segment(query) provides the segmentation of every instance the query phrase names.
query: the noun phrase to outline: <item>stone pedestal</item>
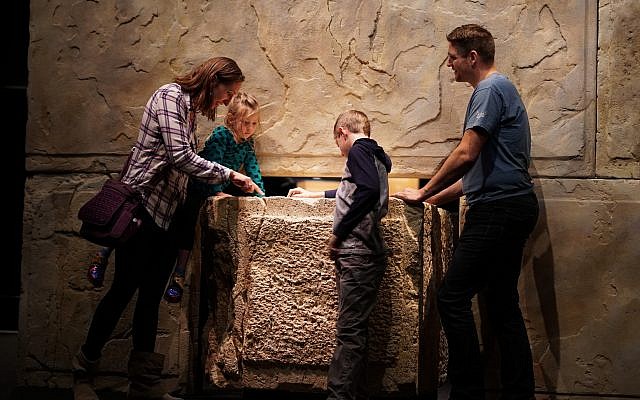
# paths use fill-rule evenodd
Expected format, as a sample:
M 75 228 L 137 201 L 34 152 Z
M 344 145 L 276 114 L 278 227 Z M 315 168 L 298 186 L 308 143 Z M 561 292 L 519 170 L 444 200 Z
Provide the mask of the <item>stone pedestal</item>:
M 335 199 L 297 199 L 277 198 L 239 198 L 211 199 L 208 205 L 208 220 L 203 235 L 202 270 L 206 277 L 213 307 L 208 328 L 208 356 L 206 372 L 212 386 L 257 389 L 285 389 L 301 391 L 317 391 L 326 389 L 326 374 L 334 347 L 337 300 L 334 265 L 327 255 L 327 242 L 331 232 Z M 370 323 L 369 388 L 376 393 L 407 394 L 435 390 L 445 376 L 446 351 L 433 301 L 436 286 L 450 258 L 457 225 L 452 215 L 434 207 L 414 207 L 392 198 L 382 225 L 383 235 L 391 251 L 381 289 Z

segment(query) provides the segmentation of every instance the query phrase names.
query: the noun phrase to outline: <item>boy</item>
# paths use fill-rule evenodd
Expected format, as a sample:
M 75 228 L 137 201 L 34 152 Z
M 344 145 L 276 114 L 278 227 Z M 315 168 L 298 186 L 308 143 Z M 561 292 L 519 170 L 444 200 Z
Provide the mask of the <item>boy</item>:
M 355 110 L 350 110 L 341 114 L 336 120 L 333 131 L 334 139 L 343 156 L 347 157 L 346 166 L 338 189 L 321 192 L 313 192 L 298 188 L 289 190 L 288 197 L 336 197 L 336 206 L 334 212 L 333 234 L 329 242 L 329 256 L 336 264 L 338 298 L 337 343 L 329 369 L 327 380 L 328 400 L 366 398 L 366 369 L 368 342 L 368 322 L 386 266 L 386 248 L 379 229 L 380 220 L 386 215 L 388 207 L 388 174 L 391 169 L 391 160 L 381 147 L 370 137 L 370 123 L 365 113 Z

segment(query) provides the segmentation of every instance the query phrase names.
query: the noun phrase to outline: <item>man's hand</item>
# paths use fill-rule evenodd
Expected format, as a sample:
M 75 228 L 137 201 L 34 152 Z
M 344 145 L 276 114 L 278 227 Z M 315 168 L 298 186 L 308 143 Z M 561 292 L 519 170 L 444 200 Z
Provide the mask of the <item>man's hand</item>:
M 419 189 L 406 188 L 400 192 L 398 192 L 391 195 L 404 201 L 409 204 L 421 204 L 424 200 L 424 192 Z
M 288 192 L 287 197 L 300 198 L 320 198 L 324 197 L 324 192 L 318 191 L 311 191 L 298 187 L 291 189 Z
M 235 171 L 231 171 L 230 175 L 230 179 L 232 183 L 238 187 L 243 191 L 247 193 L 257 193 L 264 196 L 264 193 L 249 177 Z

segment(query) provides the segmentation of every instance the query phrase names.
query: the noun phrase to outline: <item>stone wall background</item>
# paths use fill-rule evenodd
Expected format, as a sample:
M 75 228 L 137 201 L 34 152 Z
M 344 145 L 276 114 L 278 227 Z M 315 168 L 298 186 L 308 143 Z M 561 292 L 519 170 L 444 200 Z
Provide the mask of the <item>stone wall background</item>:
M 496 38 L 498 68 L 514 80 L 527 104 L 533 132 L 533 174 L 537 182 L 543 213 L 527 252 L 522 282 L 522 299 L 534 352 L 539 389 L 560 393 L 640 395 L 640 349 L 636 333 L 640 328 L 638 298 L 640 137 L 634 128 L 639 125 L 640 93 L 633 77 L 638 73 L 640 4 L 634 0 L 516 1 L 471 2 L 460 0 L 375 2 L 259 1 L 167 1 L 115 0 L 74 2 L 31 0 L 25 206 L 24 215 L 19 384 L 58 387 L 69 386 L 69 357 L 77 348 L 101 293 L 84 281 L 84 267 L 95 248 L 78 237 L 77 207 L 102 184 L 107 174 L 119 172 L 129 146 L 135 139 L 142 108 L 155 88 L 213 55 L 225 55 L 236 59 L 248 78 L 243 88 L 264 103 L 262 133 L 256 144 L 265 176 L 340 176 L 342 165 L 329 134 L 336 115 L 347 108 L 362 108 L 372 120 L 372 134 L 394 158 L 393 176 L 429 177 L 458 140 L 470 87 L 454 82 L 446 64 L 446 33 L 461 23 L 483 22 Z M 185 370 L 189 315 L 179 307 L 162 305 L 159 347 L 170 354 L 166 374 L 179 380 Z M 120 361 L 129 339 L 125 321 L 104 355 Z M 214 125 L 200 119 L 198 133 L 204 139 Z

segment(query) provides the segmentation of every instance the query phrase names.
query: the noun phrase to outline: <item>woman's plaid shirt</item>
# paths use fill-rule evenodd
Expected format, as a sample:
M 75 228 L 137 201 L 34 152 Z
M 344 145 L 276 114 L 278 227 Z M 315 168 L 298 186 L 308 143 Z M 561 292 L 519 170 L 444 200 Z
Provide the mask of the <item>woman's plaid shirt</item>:
M 189 176 L 209 183 L 222 183 L 228 181 L 231 170 L 217 163 L 206 160 L 196 154 L 197 148 L 195 111 L 190 111 L 190 96 L 183 92 L 178 84 L 172 83 L 160 87 L 151 97 L 145 107 L 136 143 L 132 149 L 131 161 L 122 178 L 123 182 L 130 184 L 142 194 L 144 206 L 159 227 L 167 230 L 177 206 L 185 200 Z

